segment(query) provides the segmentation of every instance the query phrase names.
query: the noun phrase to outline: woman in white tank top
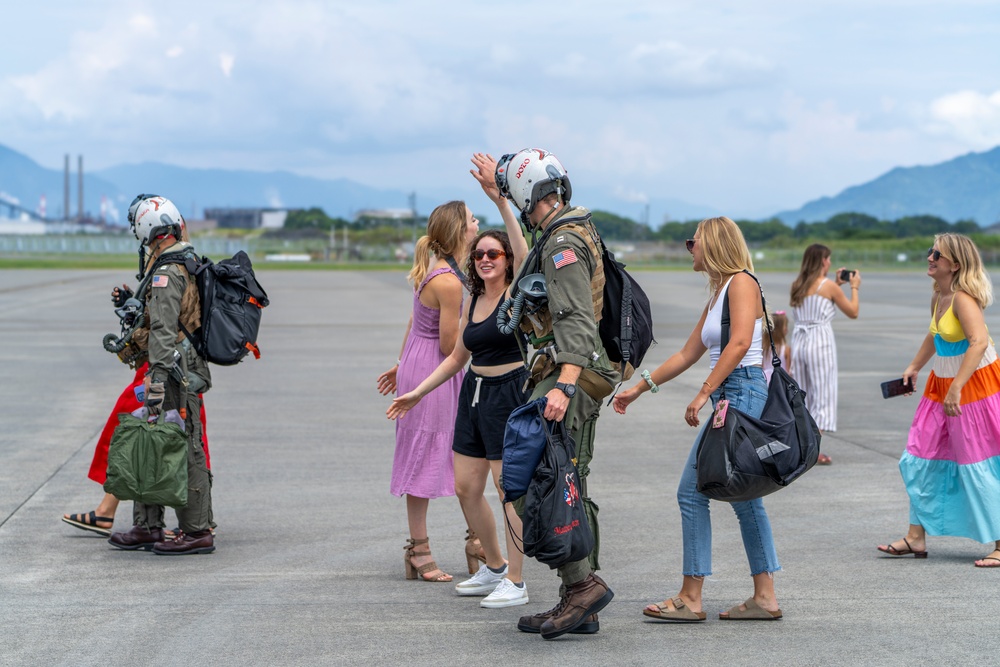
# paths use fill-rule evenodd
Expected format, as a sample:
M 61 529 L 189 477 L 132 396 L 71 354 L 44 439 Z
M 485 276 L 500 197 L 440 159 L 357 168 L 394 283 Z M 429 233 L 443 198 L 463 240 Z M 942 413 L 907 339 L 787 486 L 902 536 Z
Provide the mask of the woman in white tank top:
M 761 328 L 763 315 L 761 294 L 755 279 L 746 273 L 753 271 L 752 260 L 741 231 L 731 219 L 722 217 L 703 220 L 687 246 L 692 255 L 694 270 L 707 273 L 712 296 L 684 346 L 653 371 L 643 371 L 640 382 L 615 397 L 615 411 L 624 415 L 628 405 L 647 390 L 658 391 L 659 387 L 689 369 L 708 351 L 710 355 L 709 374 L 686 409 L 684 419 L 692 428 L 700 425 L 699 412 L 710 399 L 715 405 L 723 389 L 731 407 L 755 417 L 760 416 L 767 396 L 767 386 L 761 366 L 762 356 Z M 683 582 L 676 596 L 646 607 L 642 613 L 658 620 L 680 622 L 705 621 L 706 615 L 702 608 L 703 578 L 711 574 L 711 528 L 708 497 L 698 492 L 695 461 L 697 437 L 684 466 L 677 493 L 682 519 L 683 553 Z M 780 569 L 769 521 L 761 499 L 730 504 L 738 516 L 754 589 L 753 596 L 719 615 L 722 620 L 753 619 L 772 620 L 782 617 L 774 592 L 773 573 Z M 721 318 L 723 302 L 729 294 L 730 337 L 725 348 L 721 349 Z

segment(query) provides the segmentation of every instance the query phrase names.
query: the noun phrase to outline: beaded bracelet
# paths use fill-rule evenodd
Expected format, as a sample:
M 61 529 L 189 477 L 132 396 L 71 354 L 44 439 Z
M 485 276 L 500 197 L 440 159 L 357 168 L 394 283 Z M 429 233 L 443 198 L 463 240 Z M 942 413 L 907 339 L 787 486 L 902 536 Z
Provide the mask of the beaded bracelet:
M 642 370 L 641 376 L 645 381 L 648 385 L 652 393 L 656 393 L 659 391 L 659 387 L 652 381 L 650 372 L 647 370 Z

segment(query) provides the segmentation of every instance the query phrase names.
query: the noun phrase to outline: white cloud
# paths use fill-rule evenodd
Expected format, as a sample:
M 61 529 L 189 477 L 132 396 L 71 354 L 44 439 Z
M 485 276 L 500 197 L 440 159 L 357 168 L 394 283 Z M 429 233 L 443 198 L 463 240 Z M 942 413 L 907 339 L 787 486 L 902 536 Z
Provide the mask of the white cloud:
M 928 129 L 932 132 L 951 136 L 972 148 L 981 149 L 990 148 L 1000 143 L 1000 91 L 988 94 L 970 90 L 965 90 L 942 96 L 932 101 L 929 108 L 930 123 Z
M 709 92 L 753 86 L 769 81 L 776 72 L 776 67 L 765 58 L 736 49 L 692 49 L 674 41 L 661 41 L 653 44 L 640 44 L 635 47 L 624 62 L 625 68 L 638 84 L 647 85 L 665 92 Z
M 608 43 L 599 48 L 561 52 L 556 49 L 541 61 L 540 77 L 542 86 L 572 86 L 577 96 L 604 97 L 612 95 L 669 96 L 698 96 L 730 90 L 762 86 L 776 80 L 779 69 L 765 57 L 733 48 L 723 49 L 690 47 L 677 41 L 662 40 L 636 45 Z M 532 60 L 538 56 L 532 50 L 521 56 L 520 66 L 511 66 L 509 53 L 496 63 L 497 75 L 515 72 L 530 79 L 536 66 Z
M 0 58 L 0 141 L 55 167 L 65 152 L 84 153 L 91 168 L 150 159 L 186 166 L 291 171 L 324 177 L 344 177 L 391 189 L 475 187 L 467 171 L 472 150 L 507 151 L 538 144 L 560 155 L 581 195 L 597 189 L 631 200 L 675 198 L 724 207 L 735 214 L 749 206 L 790 206 L 865 180 L 900 164 L 927 164 L 999 142 L 996 93 L 955 93 L 927 103 L 946 90 L 995 90 L 995 71 L 969 55 L 989 51 L 996 31 L 979 0 L 904 3 L 900 0 L 794 3 L 765 0 L 755 4 L 639 0 L 623 5 L 581 0 L 570 9 L 512 0 L 499 12 L 493 4 L 442 0 L 433 6 L 394 0 L 176 1 L 166 8 L 147 0 L 107 0 L 84 10 L 68 0 L 52 0 L 52 21 L 38 21 L 39 10 L 12 4 L 10 23 L 39 31 L 32 40 L 8 34 L 6 52 L 19 57 Z M 885 34 L 886 20 L 904 16 L 906 31 Z
M 615 197 L 629 203 L 636 203 L 647 204 L 649 201 L 649 197 L 647 193 L 637 190 L 624 187 L 619 185 L 614 188 L 613 193 Z
M 230 78 L 232 73 L 233 67 L 235 63 L 235 56 L 228 53 L 219 53 L 219 59 L 220 69 L 225 77 Z
M 43 66 L 0 82 L 0 90 L 9 89 L 15 94 L 0 97 L 0 119 L 13 118 L 22 127 L 30 116 L 66 134 L 85 126 L 92 140 L 104 143 L 104 164 L 121 161 L 125 150 L 131 160 L 152 158 L 132 153 L 138 139 L 153 136 L 160 138 L 158 159 L 205 167 L 221 155 L 236 156 L 234 167 L 308 169 L 314 159 L 329 163 L 329 151 L 345 154 L 411 150 L 455 142 L 457 135 L 467 134 L 479 119 L 474 112 L 476 101 L 448 70 L 428 59 L 403 25 L 391 29 L 378 17 L 354 17 L 322 3 L 300 2 L 289 5 L 259 5 L 253 11 L 227 16 L 224 22 L 204 11 L 194 20 L 179 12 L 152 16 L 130 8 L 109 14 L 105 24 L 76 33 L 65 50 Z M 284 164 L 269 161 L 274 154 L 283 155 Z M 242 76 L 235 75 L 237 52 Z M 219 85 L 219 72 L 227 83 Z

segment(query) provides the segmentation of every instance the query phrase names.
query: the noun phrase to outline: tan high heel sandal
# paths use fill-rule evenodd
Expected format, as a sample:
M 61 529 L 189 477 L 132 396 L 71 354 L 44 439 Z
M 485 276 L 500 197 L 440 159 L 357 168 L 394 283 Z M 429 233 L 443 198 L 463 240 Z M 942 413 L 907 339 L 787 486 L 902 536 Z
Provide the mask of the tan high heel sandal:
M 411 559 L 419 556 L 427 556 L 431 555 L 429 547 L 429 538 L 417 540 L 409 538 L 407 544 L 404 548 L 404 564 L 407 580 L 419 579 L 424 581 L 445 583 L 452 581 L 452 575 L 446 573 L 441 570 L 433 560 L 423 565 L 418 567 L 413 564 Z M 424 575 L 435 570 L 443 572 L 435 578 L 429 578 Z M 428 545 L 426 550 L 418 552 L 414 548 L 420 545 Z
M 474 575 L 478 571 L 480 562 L 486 564 L 486 557 L 485 552 L 475 532 L 468 528 L 465 545 L 465 551 L 468 569 L 470 575 Z

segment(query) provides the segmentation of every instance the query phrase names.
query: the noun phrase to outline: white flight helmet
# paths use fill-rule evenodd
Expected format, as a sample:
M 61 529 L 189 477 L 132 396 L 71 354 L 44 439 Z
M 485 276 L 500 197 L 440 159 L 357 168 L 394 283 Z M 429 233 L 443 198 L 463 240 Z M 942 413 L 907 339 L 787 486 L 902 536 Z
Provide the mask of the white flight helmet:
M 130 219 L 131 229 L 138 240 L 144 245 L 149 245 L 156 237 L 169 234 L 180 240 L 184 223 L 182 216 L 174 204 L 164 197 L 156 196 L 151 196 L 138 202 Z
M 159 195 L 151 194 L 138 194 L 133 200 L 129 206 L 127 216 L 127 221 L 131 227 L 134 223 L 136 209 L 141 202 L 152 197 L 156 197 Z
M 554 155 L 542 149 L 533 148 L 522 150 L 516 153 L 504 155 L 498 162 L 495 175 L 495 180 L 501 194 L 510 200 L 521 212 L 524 219 L 533 211 L 538 202 L 553 192 L 558 193 L 564 203 L 571 199 L 572 189 L 566 170 Z

